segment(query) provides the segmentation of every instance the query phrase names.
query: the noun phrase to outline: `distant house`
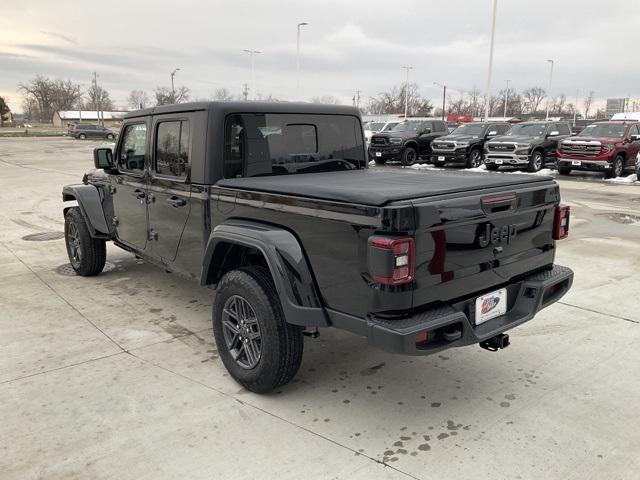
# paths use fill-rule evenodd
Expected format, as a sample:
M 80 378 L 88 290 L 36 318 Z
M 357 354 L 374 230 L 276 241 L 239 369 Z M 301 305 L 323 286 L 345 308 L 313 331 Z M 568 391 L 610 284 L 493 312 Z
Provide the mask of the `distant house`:
M 81 111 L 75 110 L 73 111 L 58 111 L 54 113 L 52 122 L 55 127 L 63 128 L 72 124 L 83 123 L 99 124 L 102 119 L 104 122 L 104 127 L 118 127 L 122 123 L 124 116 L 129 112 L 123 111 L 103 111 L 99 112 L 93 111 Z

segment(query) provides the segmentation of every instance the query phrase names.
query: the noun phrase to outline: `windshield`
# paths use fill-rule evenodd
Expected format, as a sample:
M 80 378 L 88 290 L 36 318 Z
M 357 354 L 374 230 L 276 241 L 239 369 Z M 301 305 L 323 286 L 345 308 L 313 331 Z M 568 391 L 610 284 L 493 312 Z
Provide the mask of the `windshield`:
M 363 135 L 363 128 L 357 117 L 346 115 L 283 114 L 247 114 L 231 114 L 227 119 L 225 127 L 224 177 L 228 178 L 286 174 L 301 172 L 344 170 L 346 168 L 363 168 L 365 164 L 365 155 Z
M 539 137 L 543 135 L 545 131 L 546 125 L 542 124 L 522 124 L 513 126 L 509 134 L 507 135 L 514 136 L 524 136 Z
M 383 130 L 384 131 L 390 131 L 401 122 L 390 122 L 388 123 L 387 123 Z
M 370 122 L 364 126 L 364 129 L 369 131 L 376 132 L 380 131 L 385 124 L 384 122 Z
M 585 127 L 580 133 L 579 136 L 584 137 L 598 137 L 621 138 L 624 136 L 625 129 L 625 125 L 611 124 L 596 124 Z
M 463 135 L 480 136 L 483 132 L 486 126 L 485 124 L 477 124 L 467 123 L 469 124 L 464 124 L 456 128 L 452 133 L 452 135 Z
M 415 132 L 422 129 L 425 125 L 424 122 L 414 121 L 406 121 L 396 125 L 396 126 L 391 129 L 391 131 L 406 131 Z

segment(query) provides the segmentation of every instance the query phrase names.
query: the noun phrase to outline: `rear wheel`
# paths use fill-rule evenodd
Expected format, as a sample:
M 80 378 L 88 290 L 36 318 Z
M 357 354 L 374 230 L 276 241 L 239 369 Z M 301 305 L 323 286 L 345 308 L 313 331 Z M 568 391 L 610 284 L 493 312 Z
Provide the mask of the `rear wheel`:
M 544 164 L 544 154 L 540 151 L 535 151 L 531 154 L 527 168 L 527 172 L 538 172 L 543 168 Z
M 407 166 L 413 165 L 418 159 L 417 153 L 415 149 L 411 147 L 406 147 L 402 155 L 401 160 L 402 165 Z
M 213 331 L 220 357 L 232 377 L 240 384 L 254 393 L 266 393 L 289 382 L 296 374 L 302 361 L 303 347 L 303 336 L 301 327 L 289 324 L 285 320 L 278 296 L 269 273 L 263 268 L 252 267 L 244 269 L 231 271 L 224 275 L 218 287 L 213 308 Z
M 68 256 L 72 267 L 77 274 L 81 276 L 94 276 L 98 274 L 103 270 L 106 260 L 106 244 L 105 240 L 92 238 L 83 216 L 78 207 L 73 207 L 68 210 L 65 216 L 65 240 Z
M 83 140 L 87 138 L 86 134 L 82 133 L 78 135 L 78 138 Z
M 613 161 L 612 168 L 606 172 L 605 176 L 608 178 L 616 178 L 622 176 L 624 172 L 624 159 L 621 155 L 617 155 Z
M 483 162 L 483 155 L 481 150 L 477 148 L 472 149 L 468 156 L 466 164 L 466 168 L 475 168 L 480 166 Z

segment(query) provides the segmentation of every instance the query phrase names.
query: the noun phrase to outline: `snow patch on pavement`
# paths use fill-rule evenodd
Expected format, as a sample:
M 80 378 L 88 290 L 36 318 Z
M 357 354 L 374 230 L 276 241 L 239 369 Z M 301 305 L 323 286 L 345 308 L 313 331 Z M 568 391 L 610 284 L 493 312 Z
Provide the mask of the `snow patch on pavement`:
M 610 183 L 625 184 L 629 184 L 640 183 L 638 178 L 636 174 L 634 174 L 624 177 L 618 177 L 610 179 L 606 179 L 605 181 Z

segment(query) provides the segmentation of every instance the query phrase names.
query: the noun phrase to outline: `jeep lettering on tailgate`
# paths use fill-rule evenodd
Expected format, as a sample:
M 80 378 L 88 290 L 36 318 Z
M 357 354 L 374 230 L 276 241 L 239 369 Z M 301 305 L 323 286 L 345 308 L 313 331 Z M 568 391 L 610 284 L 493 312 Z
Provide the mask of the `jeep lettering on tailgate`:
M 516 225 L 513 224 L 500 227 L 494 227 L 492 228 L 490 223 L 486 223 L 484 231 L 479 234 L 478 241 L 479 246 L 484 248 L 490 244 L 494 244 L 502 242 L 510 243 L 511 240 L 516 237 L 517 231 Z

